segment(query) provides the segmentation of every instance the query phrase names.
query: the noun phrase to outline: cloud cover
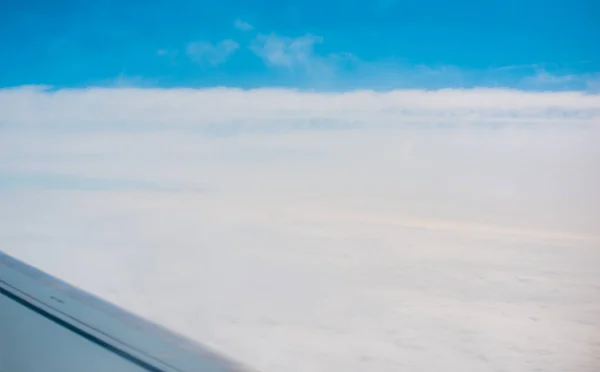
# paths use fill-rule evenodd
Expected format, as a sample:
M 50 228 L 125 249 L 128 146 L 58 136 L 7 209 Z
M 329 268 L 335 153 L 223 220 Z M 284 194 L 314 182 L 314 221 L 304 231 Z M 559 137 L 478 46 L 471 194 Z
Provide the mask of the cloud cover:
M 538 121 L 584 123 L 592 126 L 600 116 L 600 103 L 597 95 L 580 92 L 529 92 L 505 89 L 489 89 L 397 90 L 385 92 L 376 92 L 367 90 L 336 93 L 324 93 L 286 89 L 264 89 L 246 90 L 227 88 L 189 89 L 171 89 L 101 88 L 46 90 L 42 87 L 32 86 L 0 90 L 1 120 L 10 125 L 19 124 L 46 125 L 59 122 L 69 126 L 103 122 L 109 125 L 116 123 L 162 123 L 176 129 L 185 124 L 218 126 L 224 123 L 242 119 L 254 124 L 254 120 L 275 119 L 284 126 L 295 119 L 308 120 L 319 118 L 334 121 L 339 124 L 360 122 L 368 128 L 376 124 L 386 123 L 391 126 L 400 127 L 410 121 L 440 124 L 440 120 L 447 120 L 450 125 L 470 123 L 480 120 L 477 124 L 482 128 L 494 119 L 503 124 L 514 122 L 527 123 Z
M 600 97 L 578 92 L 532 92 L 486 89 L 462 90 L 323 93 L 289 90 L 87 88 L 63 90 L 24 87 L 0 90 L 0 237 L 3 249 L 62 278 L 267 371 L 398 370 L 402 368 L 482 370 L 493 366 L 521 372 L 533 369 L 593 371 L 598 364 L 597 329 L 599 239 Z
M 150 182 L 174 187 L 210 189 L 217 193 L 225 190 L 269 198 L 306 196 L 322 202 L 339 198 L 341 203 L 365 203 L 409 215 L 414 212 L 425 218 L 460 219 L 469 222 L 540 230 L 595 234 L 599 207 L 594 191 L 598 188 L 598 126 L 600 107 L 598 96 L 576 92 L 544 93 L 484 89 L 464 90 L 321 93 L 271 89 L 245 90 L 218 88 L 201 90 L 172 89 L 99 88 L 46 91 L 37 86 L 0 91 L 0 120 L 3 124 L 1 169 L 7 172 L 30 172 Z

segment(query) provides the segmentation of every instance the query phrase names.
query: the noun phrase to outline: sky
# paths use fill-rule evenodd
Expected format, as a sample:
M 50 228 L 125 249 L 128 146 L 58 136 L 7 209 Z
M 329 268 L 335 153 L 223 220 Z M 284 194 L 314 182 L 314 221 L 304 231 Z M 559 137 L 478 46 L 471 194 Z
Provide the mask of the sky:
M 181 87 L 221 86 L 251 88 L 270 86 L 326 90 L 471 87 L 475 86 L 514 87 L 524 89 L 598 89 L 600 27 L 597 21 L 600 7 L 594 0 L 508 1 L 498 2 L 460 1 L 399 1 L 387 0 L 365 1 L 183 1 L 95 1 L 61 0 L 52 2 L 4 0 L 0 17 L 0 48 L 5 51 L 0 62 L 0 86 L 40 84 L 64 87 L 123 84 Z
M 0 250 L 263 371 L 382 371 L 416 370 L 597 371 L 600 364 L 600 195 L 600 126 L 598 2 L 590 1 L 419 2 L 407 1 L 286 2 L 68 1 L 0 1 Z

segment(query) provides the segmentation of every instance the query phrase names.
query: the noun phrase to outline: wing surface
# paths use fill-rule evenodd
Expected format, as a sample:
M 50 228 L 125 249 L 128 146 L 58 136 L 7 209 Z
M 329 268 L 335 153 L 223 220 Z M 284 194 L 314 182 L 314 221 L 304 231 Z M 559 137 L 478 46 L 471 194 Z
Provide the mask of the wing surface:
M 0 372 L 81 372 L 145 372 L 250 372 L 247 368 L 196 343 L 38 270 L 0 251 Z

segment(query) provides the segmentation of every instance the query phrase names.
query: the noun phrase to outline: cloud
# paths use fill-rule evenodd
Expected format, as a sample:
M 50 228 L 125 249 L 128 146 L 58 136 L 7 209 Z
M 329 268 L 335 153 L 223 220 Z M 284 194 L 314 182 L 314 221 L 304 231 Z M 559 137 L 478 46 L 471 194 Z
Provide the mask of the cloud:
M 187 55 L 194 61 L 198 63 L 207 63 L 215 66 L 226 62 L 231 55 L 239 48 L 239 44 L 233 40 L 227 39 L 213 45 L 212 43 L 203 41 L 189 43 L 186 49 Z
M 598 92 L 597 88 L 595 84 L 600 78 L 600 74 L 596 73 L 572 74 L 562 73 L 553 73 L 541 68 L 537 68 L 534 73 L 528 76 L 524 77 L 522 82 L 526 86 L 531 86 L 544 89 L 558 89 L 573 88 L 586 90 L 592 92 Z
M 526 90 L 547 91 L 575 91 L 598 92 L 599 73 L 570 73 L 565 70 L 550 69 L 546 64 L 531 64 L 504 66 L 475 70 L 464 69 L 454 65 L 414 65 L 398 59 L 367 61 L 356 55 L 345 51 L 320 52 L 317 47 L 325 42 L 322 36 L 310 34 L 294 37 L 282 35 L 276 33 L 266 34 L 258 32 L 247 48 L 261 59 L 266 66 L 272 68 L 274 75 L 264 74 L 265 80 L 276 79 L 274 85 L 281 86 L 310 87 L 320 89 L 348 90 L 365 88 L 379 90 L 423 88 L 428 89 L 486 87 L 503 87 Z M 197 42 L 188 44 L 187 55 L 194 61 L 215 66 L 223 63 L 241 47 L 236 41 L 226 39 L 214 45 L 208 42 Z M 247 31 L 255 28 L 251 25 L 239 19 L 235 21 L 236 28 Z M 157 54 L 163 56 L 168 55 L 167 51 L 159 50 Z M 175 63 L 173 54 L 171 64 Z
M 284 69 L 291 72 L 299 72 L 311 75 L 331 75 L 341 63 L 352 58 L 351 54 L 346 53 L 321 55 L 315 52 L 315 46 L 323 42 L 322 37 L 309 34 L 298 37 L 292 37 L 282 36 L 275 34 L 258 34 L 251 44 L 250 49 L 258 56 L 262 59 L 267 66 Z
M 535 204 L 540 212 L 563 200 L 566 209 L 580 208 L 587 217 L 589 202 L 578 204 L 586 193 L 571 188 L 599 186 L 595 176 L 583 182 L 581 170 L 596 163 L 592 156 L 598 151 L 589 143 L 597 138 L 600 115 L 599 96 L 577 92 L 539 93 L 497 89 L 449 90 L 430 91 L 404 90 L 381 93 L 366 91 L 339 93 L 315 93 L 281 89 L 169 89 L 101 88 L 46 91 L 34 87 L 0 90 L 0 122 L 4 123 L 4 134 L 0 152 L 3 171 L 67 172 L 71 176 L 115 178 L 157 183 L 160 187 L 217 190 L 243 187 L 256 193 L 268 185 L 281 185 L 279 191 L 271 190 L 268 194 L 294 195 L 298 192 L 316 192 L 304 179 L 318 179 L 323 196 L 341 187 L 345 190 L 332 193 L 332 198 L 364 189 L 366 200 L 386 189 L 391 199 L 425 207 L 437 200 L 438 209 L 463 206 L 456 217 L 472 221 L 480 220 L 480 212 L 502 215 L 508 205 L 525 210 L 518 216 L 506 216 L 490 222 L 500 225 L 521 225 L 541 229 L 549 228 L 543 222 L 550 214 L 536 214 L 527 222 L 528 206 Z M 566 213 L 569 218 L 554 216 L 567 227 L 574 223 L 591 224 L 592 217 L 582 220 Z M 338 165 L 339 179 L 325 171 L 326 158 Z M 86 153 L 98 160 L 108 156 L 106 165 L 93 162 L 86 166 Z M 248 172 L 243 169 L 253 169 L 257 177 L 251 182 L 240 177 Z M 444 198 L 454 187 L 457 193 L 450 204 Z M 295 167 L 283 167 L 286 159 L 299 167 L 293 174 L 288 172 Z M 469 200 L 476 193 L 483 198 L 478 206 Z M 400 181 L 409 177 L 416 190 Z M 440 184 L 436 180 L 443 174 L 450 178 Z M 54 162 L 52 154 L 69 160 Z M 390 173 L 385 169 L 402 169 L 401 174 Z M 451 216 L 453 212 L 449 210 L 436 217 Z M 427 170 L 428 161 L 440 164 Z M 450 174 L 453 168 L 458 172 L 455 179 Z M 399 186 L 396 192 L 385 184 Z M 313 163 L 322 156 L 323 164 Z M 268 177 L 271 171 L 281 177 Z M 580 232 L 589 229 L 572 227 Z M 260 178 L 260 169 L 267 172 Z M 426 168 L 414 168 L 418 164 Z
M 70 282 L 267 372 L 285 371 L 398 371 L 407 360 L 418 370 L 486 369 L 478 354 L 499 365 L 509 356 L 516 370 L 594 370 L 589 341 L 598 339 L 598 321 L 589 307 L 597 287 L 600 148 L 600 96 L 578 92 L 528 92 L 505 89 L 472 89 L 369 91 L 322 93 L 283 89 L 194 89 L 120 88 L 48 89 L 41 87 L 0 88 L 0 185 L 0 242 L 4 250 Z M 452 343 L 466 335 L 478 342 Z
M 600 78 L 600 74 L 596 73 L 576 73 L 566 68 L 559 68 L 555 66 L 539 63 L 541 64 L 534 64 L 512 65 L 488 69 L 484 75 L 485 81 L 495 81 L 495 86 L 510 86 L 522 89 L 531 89 L 540 91 L 575 90 L 591 92 L 598 92 L 594 87 L 594 81 Z M 469 71 L 462 71 L 467 79 L 476 81 Z
M 269 65 L 279 67 L 291 68 L 298 65 L 305 66 L 312 64 L 316 56 L 314 52 L 314 45 L 322 42 L 322 38 L 317 36 L 307 35 L 296 38 L 284 37 L 275 34 L 267 35 L 259 34 L 252 44 L 251 49 Z
M 237 19 L 234 23 L 235 28 L 242 31 L 249 31 L 254 29 L 254 26 L 240 19 Z
M 217 127 L 226 124 L 261 127 L 274 122 L 285 128 L 299 120 L 322 120 L 330 124 L 349 125 L 356 122 L 366 126 L 381 125 L 393 126 L 397 123 L 434 123 L 444 122 L 486 125 L 490 123 L 592 123 L 600 117 L 600 103 L 597 95 L 580 92 L 532 92 L 504 89 L 485 89 L 397 90 L 385 92 L 361 91 L 334 93 L 301 92 L 291 89 L 262 89 L 248 90 L 219 88 L 201 89 L 140 89 L 134 88 L 122 89 L 98 88 L 45 91 L 43 87 L 34 86 L 0 90 L 0 120 L 9 125 L 41 126 L 58 125 L 65 127 L 90 128 L 99 129 L 124 124 L 137 125 L 163 125 L 176 128 L 195 126 Z

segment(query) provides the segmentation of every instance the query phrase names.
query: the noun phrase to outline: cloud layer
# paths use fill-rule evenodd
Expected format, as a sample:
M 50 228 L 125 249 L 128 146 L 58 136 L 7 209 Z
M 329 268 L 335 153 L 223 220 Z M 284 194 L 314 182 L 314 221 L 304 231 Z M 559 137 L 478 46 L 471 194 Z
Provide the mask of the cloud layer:
M 594 231 L 598 208 L 594 191 L 600 185 L 595 171 L 599 157 L 597 147 L 600 102 L 598 96 L 572 92 L 560 93 L 529 93 L 506 90 L 467 90 L 317 93 L 265 89 L 248 91 L 229 89 L 186 90 L 136 89 L 99 89 L 45 91 L 32 87 L 0 91 L 0 119 L 3 123 L 2 169 L 13 172 L 26 171 L 57 173 L 73 176 L 123 178 L 187 187 L 257 193 L 267 197 L 316 193 L 322 199 L 361 195 L 365 200 L 383 202 L 393 209 L 403 203 L 427 210 L 435 207 L 438 217 L 451 218 L 460 217 L 475 222 L 485 217 L 501 225 L 555 229 L 581 223 L 577 231 Z M 48 155 L 61 157 L 61 161 L 49 160 Z
M 452 89 L 432 91 L 422 90 L 401 90 L 385 92 L 361 91 L 334 93 L 301 92 L 287 89 L 266 89 L 246 90 L 222 88 L 202 89 L 124 89 L 99 88 L 44 91 L 42 86 L 0 90 L 1 120 L 10 126 L 18 124 L 41 126 L 59 123 L 64 126 L 84 126 L 91 123 L 97 124 L 96 129 L 121 123 L 144 125 L 161 124 L 174 128 L 190 125 L 206 125 L 217 127 L 223 124 L 261 125 L 275 121 L 282 127 L 293 124 L 295 120 L 327 120 L 325 124 L 348 125 L 362 124 L 370 127 L 377 125 L 399 126 L 409 123 L 424 123 L 439 124 L 445 122 L 452 125 L 474 123 L 482 127 L 491 123 L 548 123 L 595 124 L 600 116 L 600 103 L 597 95 L 574 92 L 528 92 L 500 89 L 476 89 L 468 90 Z M 282 57 L 281 64 L 285 64 L 286 58 Z
M 279 89 L 163 89 L 99 88 L 56 90 L 39 87 L 0 89 L 0 242 L 4 250 L 88 290 L 267 371 L 395 370 L 486 369 L 491 365 L 510 370 L 593 371 L 597 361 L 598 320 L 592 304 L 597 303 L 600 190 L 600 96 L 575 92 L 543 93 L 486 89 L 460 90 L 321 93 Z

